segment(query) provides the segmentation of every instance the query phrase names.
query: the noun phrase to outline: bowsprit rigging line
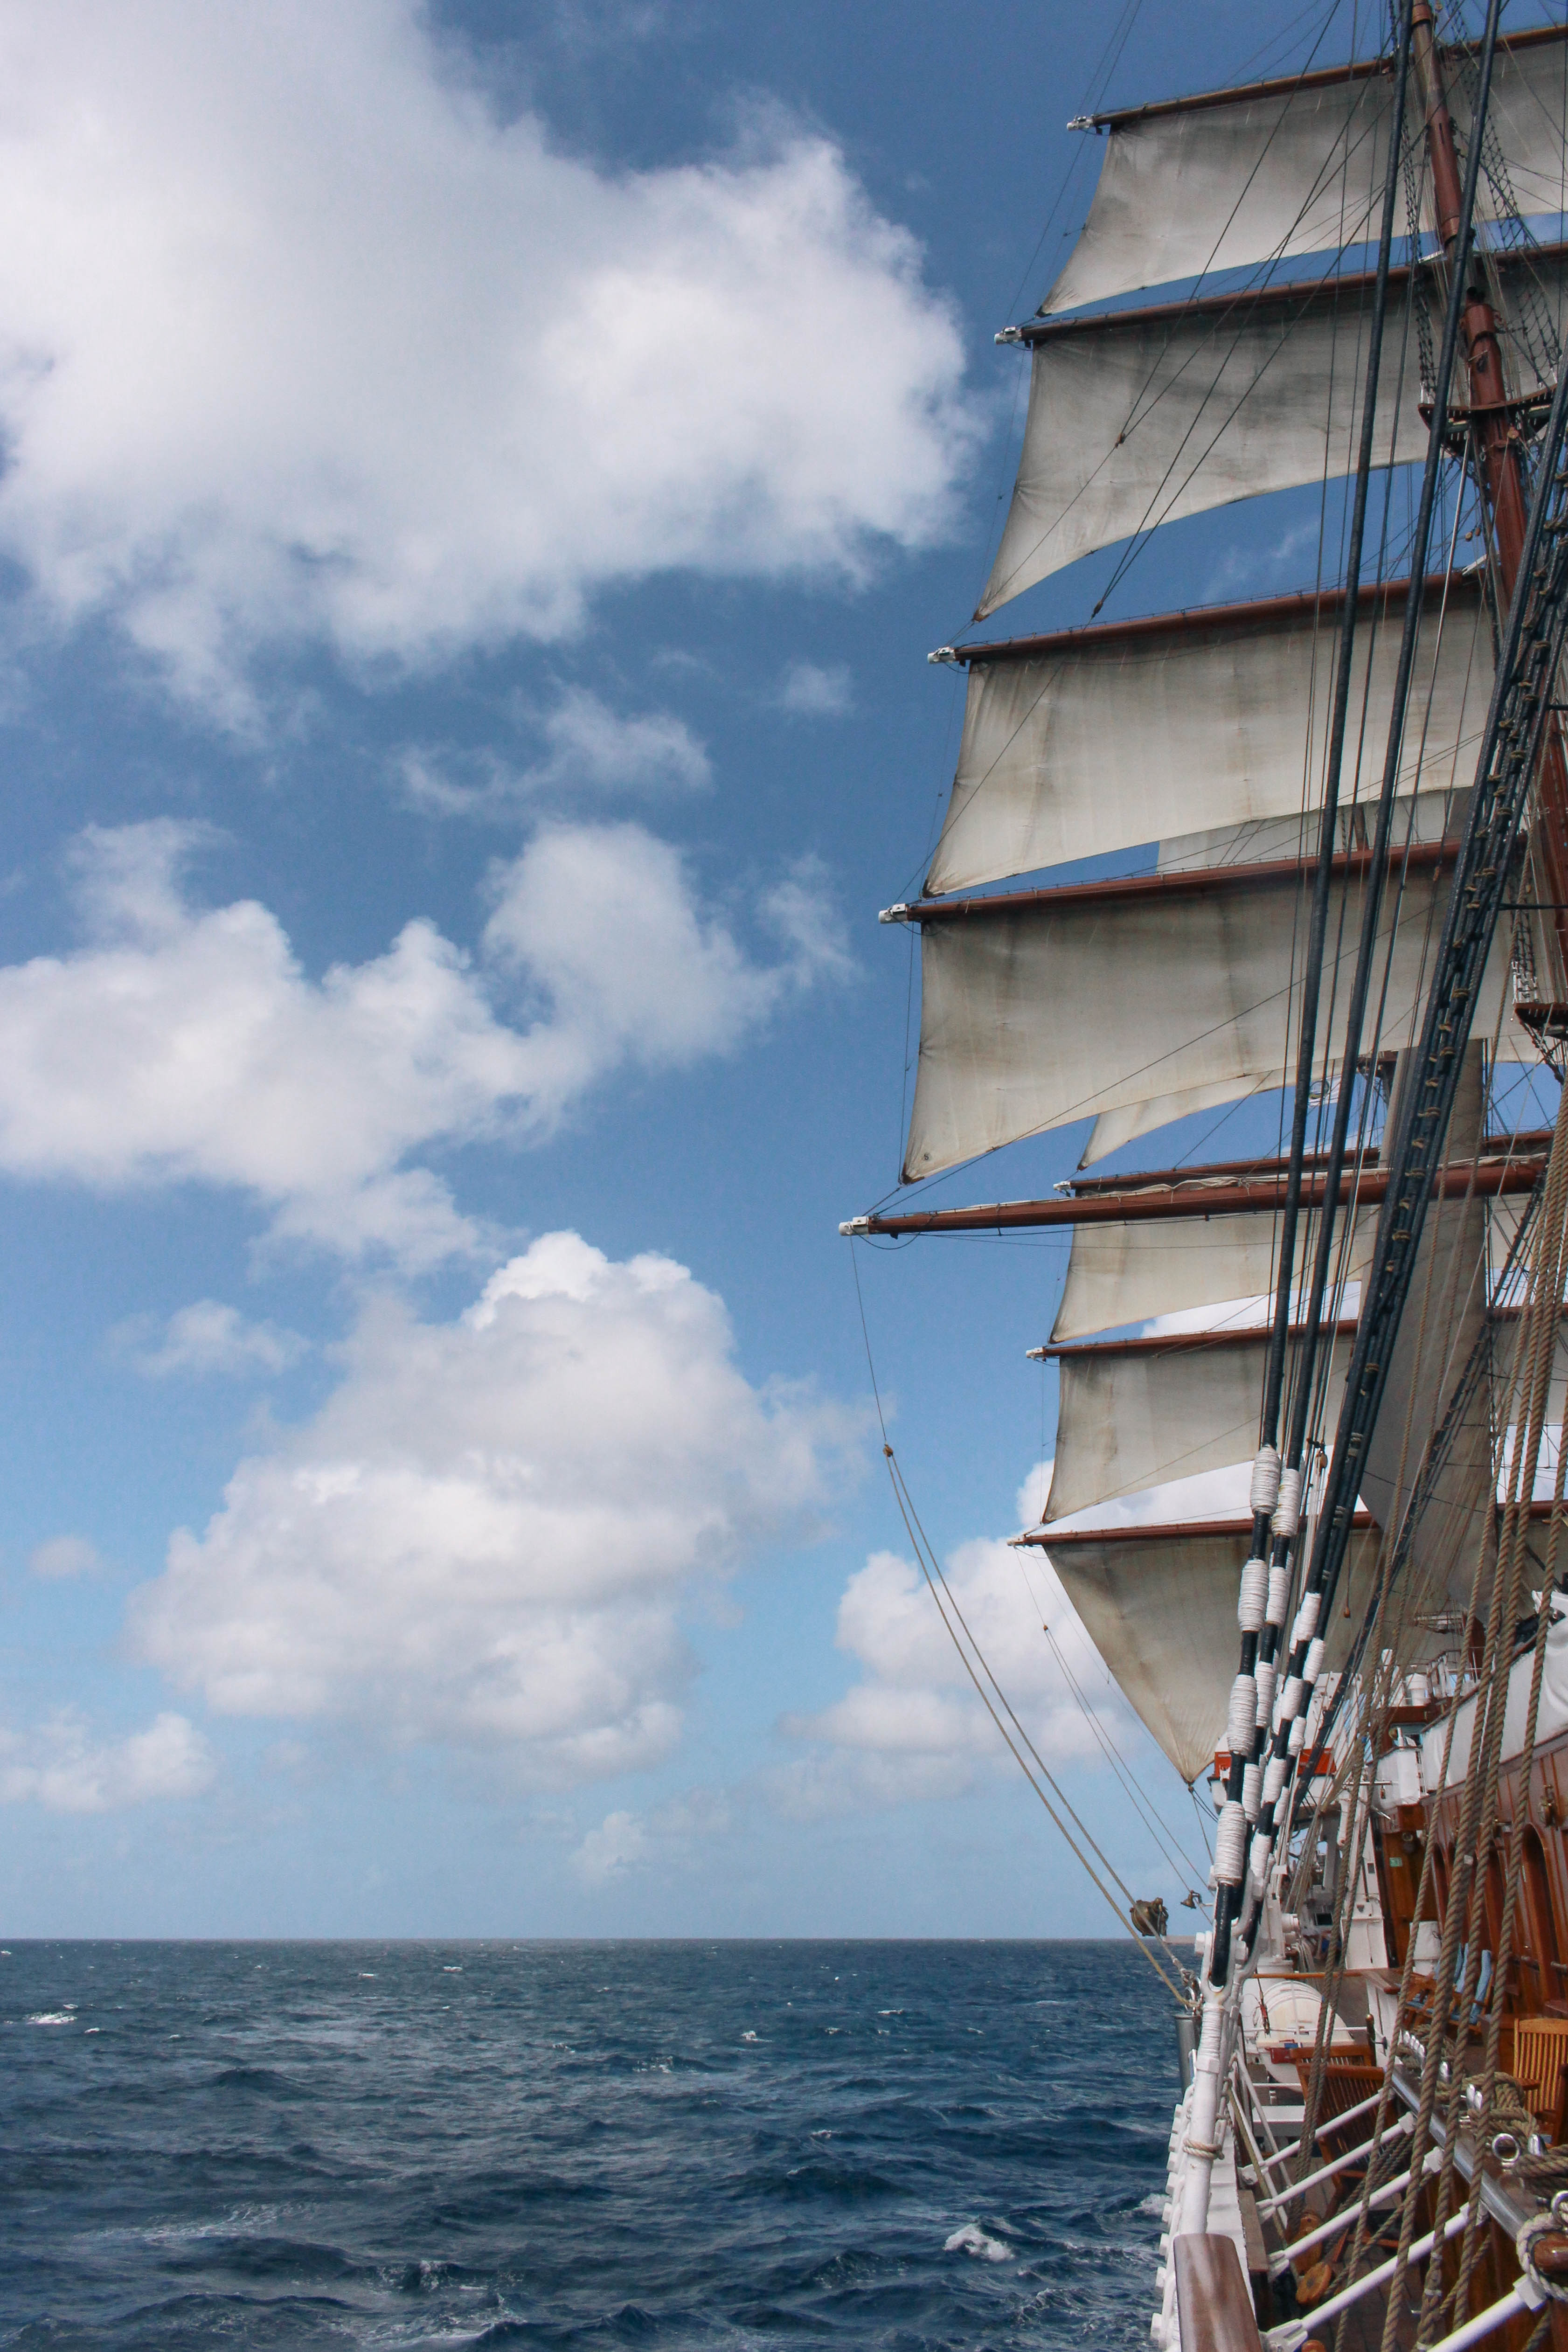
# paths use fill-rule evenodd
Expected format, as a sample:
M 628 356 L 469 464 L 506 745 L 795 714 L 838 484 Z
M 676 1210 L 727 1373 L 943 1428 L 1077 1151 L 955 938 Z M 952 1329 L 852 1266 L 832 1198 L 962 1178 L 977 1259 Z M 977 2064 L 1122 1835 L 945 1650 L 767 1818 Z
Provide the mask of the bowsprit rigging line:
M 921 1525 L 887 1434 L 858 1273 L 858 1264 L 851 1249 L 858 1315 L 886 1462 L 897 1507 L 941 1620 L 976 1692 L 1026 1778 L 1087 1874 L 1183 2010 L 1187 2007 L 1186 1972 L 1163 1936 L 1158 1941 L 1178 1976 L 1173 1977 L 1137 1929 L 1131 1916 L 1134 1898 L 1044 1763 L 1013 1710 L 966 1623 Z M 1125 1898 L 1125 1908 L 1083 1850 L 1061 1812 L 1065 1812 Z M 992 1698 L 991 1691 L 1016 1731 L 1022 1748 L 1015 1740 Z M 960 1636 L 952 1618 L 963 1627 L 969 1647 Z M 1038 1769 L 1038 1780 L 1022 1749 Z
M 1148 1938 L 1142 1937 L 1131 1915 L 1135 1899 L 1047 1767 L 1003 1692 L 962 1612 L 916 1515 L 893 1450 L 884 1438 L 883 1449 L 899 1509 L 939 1614 L 970 1679 L 1026 1777 L 1084 1869 L 1177 2000 L 1185 2005 L 1184 1990 L 1157 1961 Z M 1119 1904 L 1072 1833 L 1075 1829 L 1120 1890 L 1127 1907 Z M 1158 1940 L 1175 1969 L 1182 1965 L 1163 1936 Z M 1037 1780 L 1025 1757 L 1024 1748 L 1040 1776 Z M 963 1630 L 962 1641 L 952 1620 Z
M 1163 1854 L 1179 1873 L 1190 1874 L 1194 1867 L 1190 1858 L 1183 1853 L 1151 1807 L 1095 1709 L 1080 1687 L 1066 1654 L 1047 1622 L 1041 1628 L 1084 1720 L 1111 1766 L 1129 1798 L 1145 1822 Z

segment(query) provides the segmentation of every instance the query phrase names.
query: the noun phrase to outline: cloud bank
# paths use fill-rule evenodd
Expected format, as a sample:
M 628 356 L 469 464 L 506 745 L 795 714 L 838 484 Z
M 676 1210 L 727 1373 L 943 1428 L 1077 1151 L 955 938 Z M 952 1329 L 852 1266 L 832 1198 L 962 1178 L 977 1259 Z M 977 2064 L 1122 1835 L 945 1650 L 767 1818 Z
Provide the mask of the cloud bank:
M 861 1676 L 837 1702 L 814 1716 L 787 1717 L 782 1728 L 807 1751 L 773 1777 L 772 1794 L 784 1811 L 808 1816 L 853 1807 L 964 1794 L 987 1774 L 1017 1769 L 978 1697 L 916 1565 L 894 1553 L 879 1551 L 849 1578 L 838 1607 L 836 1644 L 857 1662 Z M 1056 1653 L 1058 1649 L 1084 1696 L 1123 1753 L 1142 1737 L 1047 1561 L 1036 1551 L 1026 1561 L 1005 1543 L 982 1538 L 960 1545 L 944 1565 L 948 1582 L 965 1620 L 1039 1753 L 1050 1764 L 1100 1761 L 1100 1749 Z M 1026 1518 L 1041 1486 L 1036 1472 L 1017 1496 L 1019 1516 Z
M 713 773 L 707 749 L 679 717 L 667 709 L 619 715 L 589 688 L 564 688 L 549 708 L 530 716 L 541 740 L 540 756 L 528 765 L 507 761 L 489 747 L 458 751 L 444 747 L 419 744 L 405 751 L 398 764 L 404 795 L 409 804 L 426 815 L 502 818 L 531 806 L 568 804 L 579 796 L 600 801 L 624 794 L 645 802 L 687 796 L 707 790 Z
M 814 868 L 774 887 L 758 911 L 784 950 L 772 963 L 750 956 L 725 919 L 703 906 L 681 854 L 635 824 L 550 827 L 497 872 L 477 962 L 426 919 L 409 922 L 384 955 L 312 978 L 301 969 L 275 915 L 251 899 L 208 910 L 192 902 L 181 873 L 200 835 L 162 820 L 86 835 L 77 848 L 83 947 L 0 970 L 0 1170 L 21 1178 L 75 1178 L 105 1189 L 181 1180 L 242 1188 L 268 1204 L 278 1235 L 354 1255 L 379 1250 L 415 1268 L 480 1244 L 441 1178 L 409 1160 L 422 1150 L 500 1136 L 543 1137 L 613 1071 L 675 1069 L 732 1049 L 822 975 L 848 968 Z
M 205 1793 L 216 1777 L 216 1763 L 207 1741 L 182 1715 L 162 1712 L 146 1730 L 107 1741 L 96 1740 L 84 1722 L 73 1714 L 59 1715 L 29 1735 L 0 1730 L 0 1802 L 35 1802 L 50 1811 L 83 1814 L 120 1810 L 152 1801 L 190 1797 Z
M 424 1324 L 390 1298 L 373 1303 L 347 1352 L 346 1378 L 319 1414 L 272 1452 L 241 1463 L 205 1534 L 176 1533 L 163 1576 L 133 1597 L 130 1622 L 134 1653 L 221 1713 L 349 1725 L 393 1745 L 440 1742 L 503 1756 L 518 1780 L 560 1787 L 653 1765 L 675 1747 L 693 1664 L 679 1626 L 682 1608 L 769 1542 L 805 1539 L 859 1428 L 851 1417 L 795 1393 L 758 1392 L 737 1370 L 723 1304 L 674 1261 L 650 1255 L 615 1264 L 570 1232 L 545 1236 L 496 1274 L 472 1308 L 451 1324 Z
M 121 1326 L 114 1338 L 140 1370 L 155 1379 L 174 1375 L 240 1377 L 279 1373 L 299 1361 L 310 1344 L 299 1334 L 268 1322 L 251 1322 L 231 1305 L 209 1298 L 179 1308 L 162 1326 L 146 1318 Z
M 499 122 L 452 45 L 438 50 L 414 0 L 279 0 L 263 11 L 188 7 L 180 0 L 9 0 L 0 10 L 0 205 L 26 229 L 0 249 L 0 413 L 8 459 L 0 489 L 0 544 L 55 626 L 108 614 L 185 694 L 242 717 L 253 656 L 310 638 L 363 667 L 422 665 L 520 634 L 550 640 L 576 628 L 595 591 L 678 567 L 717 575 L 862 574 L 879 546 L 919 547 L 942 532 L 974 441 L 954 317 L 922 280 L 915 242 L 877 213 L 831 143 L 790 131 L 721 161 L 618 174 L 559 152 L 536 118 Z

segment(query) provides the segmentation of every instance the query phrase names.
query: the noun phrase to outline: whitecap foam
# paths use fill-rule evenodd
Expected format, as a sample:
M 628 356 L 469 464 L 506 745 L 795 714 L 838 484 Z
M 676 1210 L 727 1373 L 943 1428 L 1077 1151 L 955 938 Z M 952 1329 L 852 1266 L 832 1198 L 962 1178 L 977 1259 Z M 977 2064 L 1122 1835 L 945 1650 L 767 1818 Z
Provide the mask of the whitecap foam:
M 73 2012 L 68 2009 L 57 2011 L 42 2012 L 29 2014 L 26 2021 L 29 2024 L 40 2026 L 54 2026 L 68 2025 L 75 2021 Z
M 944 2252 L 963 2252 L 973 2258 L 991 2263 L 1002 2263 L 1013 2259 L 1012 2250 L 998 2240 L 988 2235 L 977 2223 L 970 2222 L 956 2231 L 944 2242 Z
M 756 2032 L 752 2030 L 745 2030 L 741 2036 L 743 2042 L 754 2043 L 758 2041 L 758 2035 Z

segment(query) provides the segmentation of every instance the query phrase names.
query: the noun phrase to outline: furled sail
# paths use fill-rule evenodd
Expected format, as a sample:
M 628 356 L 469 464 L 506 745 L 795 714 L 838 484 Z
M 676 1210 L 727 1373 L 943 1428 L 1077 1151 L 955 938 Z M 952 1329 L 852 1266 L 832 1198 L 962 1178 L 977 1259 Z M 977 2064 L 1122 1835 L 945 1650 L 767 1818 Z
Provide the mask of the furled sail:
M 1307 869 L 1293 861 L 951 902 L 922 908 L 921 1055 L 902 1180 L 910 1182 L 1023 1137 L 1095 1115 L 1095 1151 L 1181 1115 L 1285 1084 L 1294 1049 L 1294 982 L 1301 952 L 1296 934 Z M 1384 890 L 1381 958 L 1394 939 L 1382 1032 L 1392 1044 L 1406 1035 L 1440 915 L 1448 853 L 1439 846 L 1411 851 L 1403 892 Z M 1341 859 L 1330 917 L 1323 1000 L 1350 986 L 1367 859 Z M 1491 1034 L 1508 977 L 1507 941 L 1495 948 L 1475 1020 L 1479 1034 Z M 1503 1021 L 1500 1057 L 1533 1061 L 1536 1048 L 1509 1013 Z
M 963 733 L 949 808 L 925 888 L 933 896 L 1152 841 L 1230 829 L 1237 856 L 1299 855 L 1298 845 L 1243 838 L 1243 829 L 1294 823 L 1321 802 L 1342 595 L 1284 597 L 971 649 Z M 1428 645 L 1416 677 L 1420 723 L 1408 730 L 1402 789 L 1442 794 L 1468 784 L 1492 682 L 1491 636 L 1478 577 L 1433 582 L 1426 598 Z M 1375 762 L 1382 759 L 1397 664 L 1405 583 L 1363 594 L 1352 705 Z M 1363 797 L 1378 792 L 1382 772 L 1362 778 Z M 1342 798 L 1352 801 L 1353 775 L 1348 768 Z
M 1385 172 L 1392 88 L 1386 62 L 1373 60 L 1295 78 L 1100 116 L 1095 125 L 1106 134 L 1102 168 L 1084 232 L 1041 309 L 1047 315 L 1214 271 L 1326 251 L 1367 239 Z M 1565 55 L 1563 28 L 1555 26 L 1500 44 L 1488 110 L 1523 215 L 1557 215 L 1568 209 L 1562 133 Z M 1496 194 L 1483 179 L 1477 205 L 1480 218 L 1497 217 Z M 1454 107 L 1462 136 L 1468 119 L 1456 84 Z
M 1484 1250 L 1486 1203 L 1475 1195 L 1434 1199 L 1427 1211 L 1415 1279 L 1413 1308 L 1404 1318 L 1394 1346 L 1382 1412 L 1360 1470 L 1360 1496 L 1381 1526 L 1398 1528 L 1410 1504 L 1429 1437 L 1454 1406 L 1455 1423 L 1442 1467 L 1425 1485 L 1425 1505 L 1411 1537 L 1408 1582 L 1423 1591 L 1426 1609 L 1467 1608 L 1490 1477 L 1490 1396 L 1483 1381 L 1458 1410 L 1465 1368 L 1481 1334 L 1487 1313 Z M 1461 1160 L 1480 1150 L 1485 1130 L 1485 1044 L 1476 1035 L 1466 1049 L 1447 1136 L 1447 1152 Z M 1395 1124 L 1407 1060 L 1400 1056 L 1390 1103 L 1390 1125 Z
M 1055 1466 L 1045 1520 L 1053 1523 L 1119 1497 L 1246 1460 L 1257 1448 L 1258 1411 L 1269 1340 L 1266 1329 L 1163 1336 L 1058 1350 L 1059 1397 Z M 1330 1385 L 1329 1417 L 1337 1413 L 1353 1324 L 1344 1324 L 1334 1347 Z
M 1237 1565 L 1250 1523 L 1146 1527 L 1044 1535 L 1048 1559 L 1084 1624 L 1131 1704 L 1184 1780 L 1191 1783 L 1208 1771 L 1226 1731 L 1228 1697 L 1236 1672 Z M 1358 1590 L 1376 1537 L 1373 1529 L 1354 1536 L 1349 1567 Z M 1336 1617 L 1330 1631 L 1330 1664 L 1342 1661 L 1351 1622 Z
M 1268 492 L 1344 475 L 1355 463 L 1364 373 L 1362 330 L 1372 298 L 1370 278 L 1354 274 L 1320 282 L 1042 324 L 1023 331 L 1034 346 L 1030 400 L 1017 482 L 997 555 L 976 620 L 1075 559 L 1169 521 Z M 1427 448 L 1414 304 L 1427 298 L 1402 269 L 1391 280 L 1377 404 L 1378 464 L 1419 462 Z M 1553 247 L 1496 258 L 1505 289 L 1528 277 L 1548 313 L 1553 349 L 1563 339 L 1564 248 Z M 1526 352 L 1519 351 L 1521 394 L 1537 385 Z
M 1273 1215 L 1253 1212 L 1173 1221 L 1086 1224 L 1074 1230 L 1063 1295 L 1051 1330 L 1052 1342 L 1068 1341 L 1121 1326 L 1272 1295 L 1278 1274 L 1279 1243 Z M 1376 1211 L 1358 1212 L 1344 1266 L 1346 1281 L 1361 1281 L 1375 1234 Z M 1302 1259 L 1316 1244 L 1316 1225 L 1304 1218 L 1297 1234 L 1296 1281 L 1307 1271 Z

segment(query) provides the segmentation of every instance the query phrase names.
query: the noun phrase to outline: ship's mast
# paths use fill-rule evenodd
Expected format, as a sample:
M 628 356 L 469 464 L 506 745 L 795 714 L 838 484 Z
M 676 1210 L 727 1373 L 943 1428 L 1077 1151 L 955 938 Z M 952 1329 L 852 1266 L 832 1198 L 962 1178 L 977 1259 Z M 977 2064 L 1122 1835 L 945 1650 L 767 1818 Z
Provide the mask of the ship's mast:
M 1499 589 L 1500 619 L 1511 602 L 1524 549 L 1528 499 L 1517 406 L 1507 395 L 1501 356 L 1499 311 L 1478 282 L 1468 287 L 1461 323 L 1468 373 L 1469 417 L 1478 490 L 1485 508 Z M 1424 114 L 1438 236 L 1446 256 L 1454 254 L 1462 212 L 1462 178 L 1429 0 L 1414 0 L 1411 54 Z M 1568 768 L 1557 723 L 1552 719 L 1547 729 L 1536 788 L 1538 816 L 1534 835 L 1562 969 L 1568 974 Z

